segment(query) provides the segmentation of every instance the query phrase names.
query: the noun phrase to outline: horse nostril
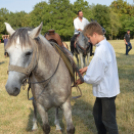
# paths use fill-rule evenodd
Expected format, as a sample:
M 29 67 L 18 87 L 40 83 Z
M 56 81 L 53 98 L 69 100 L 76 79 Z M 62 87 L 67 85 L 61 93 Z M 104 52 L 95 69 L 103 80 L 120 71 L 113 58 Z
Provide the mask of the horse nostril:
M 19 90 L 16 86 L 14 92 L 18 91 Z
M 13 93 L 15 96 L 18 95 L 19 91 L 19 88 L 18 87 L 14 87 L 14 93 Z

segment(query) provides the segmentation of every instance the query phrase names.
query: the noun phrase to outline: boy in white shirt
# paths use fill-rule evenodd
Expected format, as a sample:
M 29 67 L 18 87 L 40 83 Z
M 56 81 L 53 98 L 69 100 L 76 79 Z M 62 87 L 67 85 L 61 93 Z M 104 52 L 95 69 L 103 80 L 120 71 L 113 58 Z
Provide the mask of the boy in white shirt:
M 106 134 L 108 131 L 108 134 L 118 134 L 118 129 L 116 121 L 116 114 L 115 99 L 116 97 L 120 92 L 119 80 L 118 73 L 116 58 L 114 50 L 110 43 L 105 39 L 104 40 L 102 29 L 100 25 L 96 22 L 92 22 L 86 26 L 84 30 L 84 34 L 89 38 L 92 44 L 97 46 L 95 52 L 95 54 L 93 58 L 88 67 L 86 67 L 82 69 L 80 69 L 80 73 L 82 74 L 86 72 L 86 74 L 84 77 L 84 82 L 88 83 L 93 85 L 93 95 L 96 96 L 96 100 L 93 109 L 93 114 L 95 122 L 98 132 L 98 134 Z M 78 86 L 78 84 L 82 84 L 82 82 L 79 78 L 76 83 Z

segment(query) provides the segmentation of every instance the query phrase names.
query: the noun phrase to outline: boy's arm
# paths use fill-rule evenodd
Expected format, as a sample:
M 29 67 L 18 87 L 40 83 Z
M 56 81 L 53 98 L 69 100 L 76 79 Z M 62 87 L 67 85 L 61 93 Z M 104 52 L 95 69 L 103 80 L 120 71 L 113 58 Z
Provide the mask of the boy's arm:
M 101 58 L 97 57 L 93 57 L 92 62 L 91 60 L 89 67 L 88 65 L 88 69 L 87 67 L 82 69 L 83 73 L 87 68 L 86 75 L 82 78 L 84 78 L 84 82 L 88 83 L 89 84 L 99 84 L 103 78 L 104 77 L 104 73 L 105 69 L 108 65 L 106 61 L 104 60 L 106 59 L 102 60 Z M 79 78 L 76 82 L 77 86 L 78 85 L 83 83 Z
M 86 67 L 85 67 L 79 70 L 79 71 L 81 74 L 82 76 L 87 70 L 88 66 Z
M 85 72 L 86 72 L 88 67 L 85 67 L 79 70 L 79 71 L 82 76 Z M 81 79 L 79 79 L 74 83 L 77 85 L 84 83 L 84 82 L 81 81 Z
M 88 83 L 89 84 L 99 84 L 103 78 L 104 77 L 104 73 L 106 66 L 108 66 L 105 60 L 102 60 L 102 59 L 98 57 L 94 57 L 88 68 L 85 76 L 84 77 L 84 82 Z

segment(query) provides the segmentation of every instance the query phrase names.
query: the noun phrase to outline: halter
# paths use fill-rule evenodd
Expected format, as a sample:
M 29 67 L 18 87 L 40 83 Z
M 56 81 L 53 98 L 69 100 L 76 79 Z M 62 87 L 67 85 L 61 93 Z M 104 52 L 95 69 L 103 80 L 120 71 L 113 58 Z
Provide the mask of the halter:
M 29 65 L 27 65 L 29 66 L 25 68 L 23 67 L 12 65 L 9 64 L 8 71 L 9 72 L 10 71 L 14 71 L 24 74 L 28 77 L 29 77 L 31 73 L 35 68 L 38 62 L 39 55 L 38 52 L 38 46 L 37 48 L 33 47 L 34 50 L 33 51 L 32 59 Z
M 55 49 L 59 54 L 59 59 L 58 63 L 54 72 L 48 79 L 38 82 L 30 82 L 30 76 L 32 72 L 33 72 L 36 67 L 38 63 L 39 57 L 38 50 L 38 46 L 37 48 L 35 47 L 32 48 L 34 49 L 32 59 L 29 65 L 27 65 L 29 66 L 25 68 L 23 67 L 12 65 L 9 64 L 8 71 L 15 71 L 26 75 L 28 79 L 28 82 L 24 82 L 29 84 L 27 95 L 27 96 L 29 100 L 29 91 L 31 87 L 31 84 L 37 84 L 47 82 L 44 88 L 39 95 L 37 99 L 38 99 L 50 82 L 52 77 L 54 76 L 58 69 L 60 62 L 61 57 L 61 53 L 59 51 L 57 46 L 56 45 L 54 46 L 53 44 L 53 46 Z M 82 96 L 82 93 L 79 87 L 75 85 L 71 87 L 77 87 L 80 92 L 80 95 L 78 96 L 73 97 L 73 99 L 74 99 L 78 98 Z M 78 69 L 77 67 L 77 71 L 81 79 L 83 80 L 83 79 L 80 74 L 78 70 Z M 39 37 L 34 39 L 37 41 L 39 41 L 40 38 Z

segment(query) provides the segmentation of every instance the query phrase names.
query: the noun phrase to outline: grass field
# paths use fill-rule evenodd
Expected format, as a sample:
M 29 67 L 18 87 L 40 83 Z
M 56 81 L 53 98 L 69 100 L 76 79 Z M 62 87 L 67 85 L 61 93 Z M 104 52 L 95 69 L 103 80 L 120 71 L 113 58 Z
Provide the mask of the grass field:
M 32 106 L 32 102 L 27 100 L 27 91 L 22 89 L 20 94 L 16 97 L 9 96 L 5 89 L 5 86 L 8 75 L 7 74 L 8 61 L 9 59 L 8 58 L 4 58 L 4 51 L 3 44 L 0 44 L 0 134 L 31 134 L 29 133 L 37 134 L 41 134 L 43 133 L 41 127 L 42 123 L 39 114 L 38 116 L 39 128 L 36 132 L 31 132 L 32 122 L 33 110 Z M 122 134 L 134 134 L 134 49 L 131 50 L 128 56 L 125 55 L 125 46 L 123 41 L 122 40 L 118 40 L 112 41 L 114 40 L 110 41 L 109 41 L 113 46 L 115 50 L 117 59 L 119 73 L 120 85 L 121 92 L 118 96 L 116 100 L 117 114 L 117 121 L 119 129 L 119 133 Z M 80 86 L 82 90 L 83 94 L 83 95 L 80 99 L 74 100 L 72 102 L 73 120 L 76 130 L 76 134 L 96 134 L 96 129 L 92 113 L 93 103 L 94 105 L 95 98 L 92 93 L 92 86 L 87 84 L 84 84 Z M 55 131 L 54 120 L 54 111 L 53 109 L 49 111 L 49 121 L 51 128 L 51 133 L 49 134 L 55 134 L 59 133 Z M 64 118 L 62 114 L 62 112 L 60 112 L 60 119 L 61 125 L 63 129 L 63 134 L 67 133 L 66 132 L 66 127 Z M 74 87 L 73 91 L 73 95 L 78 95 Z M 132 45 L 134 44 L 134 40 L 131 40 Z M 90 61 L 92 58 L 91 56 Z M 95 46 L 94 49 L 95 51 Z

